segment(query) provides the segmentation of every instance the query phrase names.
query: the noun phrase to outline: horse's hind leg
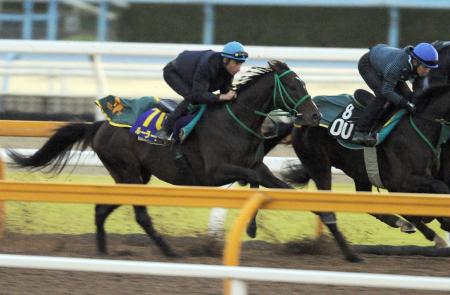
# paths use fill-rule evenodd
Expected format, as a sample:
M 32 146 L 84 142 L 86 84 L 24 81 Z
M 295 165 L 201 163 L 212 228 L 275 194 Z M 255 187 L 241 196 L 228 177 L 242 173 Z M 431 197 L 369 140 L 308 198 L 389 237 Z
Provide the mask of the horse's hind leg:
M 106 219 L 115 209 L 119 207 L 118 205 L 101 205 L 97 204 L 95 207 L 95 221 L 97 230 L 96 232 L 97 248 L 97 252 L 100 254 L 107 254 L 106 235 L 105 229 L 104 226 Z
M 395 215 L 385 214 L 369 214 L 371 215 L 377 219 L 393 228 L 400 228 L 401 231 L 407 233 L 413 233 L 416 231 L 414 226 L 410 223 L 406 221 Z M 356 191 L 365 191 L 370 192 L 372 189 L 372 184 L 367 182 L 363 182 L 355 180 L 354 182 L 355 184 Z
M 169 245 L 165 241 L 162 237 L 154 228 L 151 218 L 148 213 L 146 207 L 142 206 L 134 206 L 135 215 L 137 223 L 141 226 L 151 239 L 153 239 L 156 244 L 166 256 L 171 257 L 175 257 L 177 256 L 175 252 L 173 252 Z
M 424 235 L 427 240 L 434 242 L 436 247 L 440 248 L 444 248 L 448 246 L 447 242 L 442 238 L 433 230 L 430 228 L 423 222 L 421 217 L 411 216 L 404 216 L 405 220 L 406 219 L 415 225 L 417 229 L 418 230 Z
M 247 235 L 251 238 L 255 238 L 256 236 L 257 230 L 257 226 L 256 219 L 258 211 L 256 211 L 254 215 L 251 219 L 247 226 L 246 231 Z M 250 186 L 252 188 L 259 188 L 259 185 L 255 183 L 251 183 Z
M 416 232 L 414 225 L 407 221 L 406 221 L 395 215 L 383 214 L 369 214 L 371 215 L 377 219 L 393 228 L 400 228 L 401 231 L 405 233 L 411 234 Z
M 128 153 L 128 162 L 121 161 L 122 157 L 115 155 L 115 158 L 111 154 L 106 156 L 101 153 L 97 153 L 97 154 L 114 179 L 116 183 L 135 184 L 144 184 L 149 182 L 151 176 L 150 171 L 144 169 L 138 164 L 138 160 L 133 158 Z M 155 242 L 165 255 L 170 256 L 175 256 L 175 255 L 168 245 L 164 240 L 156 231 L 153 226 L 151 219 L 147 212 L 146 208 L 142 206 L 135 206 L 135 211 L 136 221 Z M 106 246 L 106 235 L 104 227 L 105 220 L 114 209 L 118 207 L 117 205 L 112 206 L 102 205 L 98 205 L 96 208 L 97 241 L 99 251 L 103 253 L 107 253 Z M 114 161 L 108 159 L 116 159 Z

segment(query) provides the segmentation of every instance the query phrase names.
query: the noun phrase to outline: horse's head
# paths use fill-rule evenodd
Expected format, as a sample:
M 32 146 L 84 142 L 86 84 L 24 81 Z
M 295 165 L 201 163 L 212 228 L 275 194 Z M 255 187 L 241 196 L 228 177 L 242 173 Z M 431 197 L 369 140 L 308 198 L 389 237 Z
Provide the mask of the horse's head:
M 275 80 L 274 85 L 273 100 L 274 108 L 280 108 L 291 113 L 295 118 L 294 124 L 297 125 L 314 126 L 318 126 L 321 118 L 321 115 L 317 107 L 312 100 L 306 89 L 304 81 L 284 63 L 276 60 L 268 61 L 269 66 L 273 71 Z

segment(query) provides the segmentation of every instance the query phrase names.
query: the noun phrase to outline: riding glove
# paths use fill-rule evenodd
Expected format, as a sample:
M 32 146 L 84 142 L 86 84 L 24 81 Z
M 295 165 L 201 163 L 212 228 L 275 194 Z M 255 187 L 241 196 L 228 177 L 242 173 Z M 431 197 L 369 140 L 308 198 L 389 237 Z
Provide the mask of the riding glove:
M 408 101 L 408 103 L 407 101 L 404 107 L 408 112 L 413 114 L 414 112 L 415 114 L 415 105 L 411 102 Z

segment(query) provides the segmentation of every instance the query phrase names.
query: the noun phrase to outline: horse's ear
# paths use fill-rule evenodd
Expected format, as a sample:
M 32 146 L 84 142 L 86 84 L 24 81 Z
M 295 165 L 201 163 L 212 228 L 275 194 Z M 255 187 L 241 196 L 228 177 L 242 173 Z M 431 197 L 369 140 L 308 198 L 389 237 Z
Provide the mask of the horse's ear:
M 278 72 L 278 73 L 283 72 L 288 69 L 289 69 L 286 64 L 278 60 L 271 60 L 269 61 L 268 62 L 269 66 L 273 71 Z

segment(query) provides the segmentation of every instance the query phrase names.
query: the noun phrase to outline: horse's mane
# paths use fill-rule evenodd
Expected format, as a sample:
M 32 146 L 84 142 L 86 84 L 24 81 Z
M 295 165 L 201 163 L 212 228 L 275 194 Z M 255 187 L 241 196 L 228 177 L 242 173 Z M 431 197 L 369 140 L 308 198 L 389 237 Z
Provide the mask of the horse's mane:
M 258 67 L 253 67 L 246 72 L 245 72 L 243 76 L 239 78 L 239 79 L 234 86 L 235 86 L 237 92 L 243 91 L 255 83 L 262 77 L 267 73 L 274 71 L 269 67 L 270 68 Z

